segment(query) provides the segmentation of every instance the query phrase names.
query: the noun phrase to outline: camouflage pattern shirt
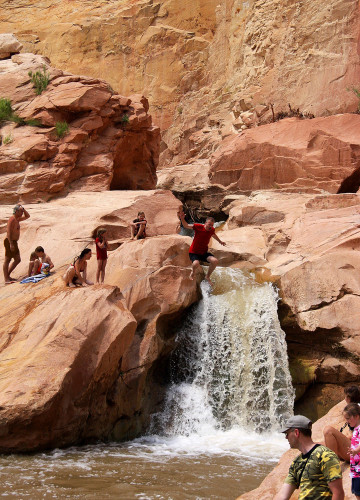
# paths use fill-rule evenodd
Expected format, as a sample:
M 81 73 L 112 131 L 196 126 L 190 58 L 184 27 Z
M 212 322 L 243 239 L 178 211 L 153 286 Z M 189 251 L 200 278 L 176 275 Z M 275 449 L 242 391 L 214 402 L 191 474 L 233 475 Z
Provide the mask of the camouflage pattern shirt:
M 342 477 L 339 459 L 335 453 L 323 445 L 321 445 L 314 447 L 305 455 L 301 454 L 294 459 L 289 469 L 289 473 L 284 483 L 294 485 L 300 489 L 299 500 L 320 500 L 324 498 L 332 498 L 332 492 L 327 484 Z

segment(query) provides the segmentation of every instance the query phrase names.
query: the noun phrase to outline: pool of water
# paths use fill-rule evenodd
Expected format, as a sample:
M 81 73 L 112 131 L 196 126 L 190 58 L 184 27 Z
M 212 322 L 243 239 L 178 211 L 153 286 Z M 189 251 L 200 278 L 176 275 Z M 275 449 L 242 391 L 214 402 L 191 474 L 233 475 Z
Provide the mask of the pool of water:
M 87 446 L 30 455 L 20 455 L 0 456 L 0 496 L 19 499 L 105 499 L 139 499 L 143 500 L 164 499 L 169 500 L 192 499 L 234 499 L 242 493 L 257 487 L 265 476 L 274 466 L 281 454 L 288 448 L 283 436 L 276 434 L 261 436 L 237 429 L 231 431 L 171 438 L 152 436 L 121 444 L 102 444 Z

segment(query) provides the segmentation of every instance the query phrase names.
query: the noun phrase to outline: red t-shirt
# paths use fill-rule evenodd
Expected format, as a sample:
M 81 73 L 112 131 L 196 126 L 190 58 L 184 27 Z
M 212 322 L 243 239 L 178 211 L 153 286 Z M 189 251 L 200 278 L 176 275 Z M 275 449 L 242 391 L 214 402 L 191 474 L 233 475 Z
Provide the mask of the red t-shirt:
M 192 253 L 200 255 L 207 253 L 208 249 L 208 245 L 211 238 L 215 232 L 215 228 L 211 228 L 209 231 L 205 229 L 203 224 L 199 224 L 195 223 L 193 227 L 195 233 L 194 238 L 189 250 L 189 253 Z
M 102 248 L 100 247 L 99 247 L 98 243 L 102 243 L 98 237 L 97 237 L 95 241 L 96 245 L 97 260 L 107 260 L 107 251 L 106 246 Z

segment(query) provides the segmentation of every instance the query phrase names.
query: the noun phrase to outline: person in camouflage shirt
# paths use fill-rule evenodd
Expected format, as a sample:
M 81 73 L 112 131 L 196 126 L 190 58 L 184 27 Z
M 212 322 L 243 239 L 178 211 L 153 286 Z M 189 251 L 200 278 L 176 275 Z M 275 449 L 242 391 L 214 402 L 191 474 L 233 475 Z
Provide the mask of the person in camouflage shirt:
M 299 500 L 321 500 L 325 498 L 336 500 L 344 500 L 344 493 L 342 483 L 342 477 L 339 459 L 333 451 L 322 445 L 316 444 L 312 441 L 311 434 L 312 422 L 304 416 L 298 415 L 287 420 L 283 432 L 288 440 L 291 448 L 298 449 L 302 453 L 294 459 L 289 469 L 289 472 L 279 493 L 276 495 L 275 500 L 288 500 L 291 496 L 295 489 L 300 488 Z

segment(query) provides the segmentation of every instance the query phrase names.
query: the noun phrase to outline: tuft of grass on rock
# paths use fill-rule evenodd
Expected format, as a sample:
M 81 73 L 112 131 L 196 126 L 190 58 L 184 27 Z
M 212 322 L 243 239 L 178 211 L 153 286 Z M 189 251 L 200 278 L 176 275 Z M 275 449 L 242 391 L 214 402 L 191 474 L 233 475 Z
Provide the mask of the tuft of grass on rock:
M 64 121 L 65 122 L 56 122 L 55 127 L 55 132 L 58 138 L 60 139 L 64 137 L 68 132 L 69 131 L 69 127 L 68 123 Z
M 36 71 L 35 73 L 31 71 L 28 72 L 28 74 L 34 87 L 35 91 L 36 94 L 39 95 L 46 89 L 50 81 L 50 75 L 46 70 L 46 66 L 44 65 L 43 64 L 42 71 Z
M 7 145 L 13 142 L 13 138 L 10 133 L 9 135 L 5 136 L 3 140 L 3 144 L 6 145 Z

